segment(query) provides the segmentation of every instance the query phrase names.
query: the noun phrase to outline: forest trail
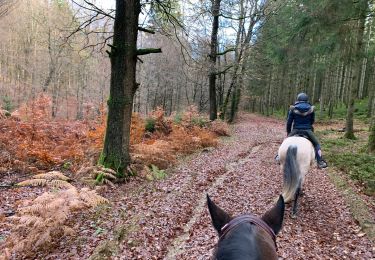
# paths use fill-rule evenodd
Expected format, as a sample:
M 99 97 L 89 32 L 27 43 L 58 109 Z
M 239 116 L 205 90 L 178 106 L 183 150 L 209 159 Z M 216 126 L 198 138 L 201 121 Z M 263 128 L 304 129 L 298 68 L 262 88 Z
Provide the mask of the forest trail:
M 360 229 L 351 217 L 349 210 L 342 197 L 331 183 L 326 172 L 313 167 L 307 178 L 305 188 L 305 195 L 302 199 L 298 219 L 291 219 L 289 212 L 291 207 L 287 207 L 283 229 L 278 238 L 279 256 L 284 259 L 373 259 L 375 251 L 371 243 L 366 237 L 361 237 Z M 234 157 L 239 158 L 234 163 L 230 163 L 226 173 L 220 177 L 222 185 L 211 186 L 208 192 L 220 206 L 235 215 L 246 212 L 251 212 L 259 216 L 272 205 L 281 189 L 282 177 L 278 166 L 274 161 L 274 156 L 285 134 L 284 126 L 281 122 L 254 116 L 247 116 L 236 125 L 234 133 L 235 140 L 219 148 L 226 150 L 231 154 L 238 152 Z M 207 209 L 203 206 L 198 217 L 194 216 L 195 223 L 184 232 L 190 235 L 181 243 L 177 243 L 173 249 L 174 254 L 169 253 L 165 259 L 209 259 L 212 248 L 218 239 L 211 225 Z
M 285 134 L 284 125 L 280 121 L 252 115 L 244 115 L 234 127 L 233 136 L 216 149 L 199 155 L 183 164 L 176 169 L 171 179 L 177 178 L 184 183 L 180 187 L 173 185 L 169 189 L 181 189 L 166 200 L 160 201 L 155 200 L 155 207 L 161 210 L 158 214 L 164 216 L 161 220 L 155 216 L 151 222 L 145 221 L 148 225 L 145 229 L 155 228 L 155 235 L 160 231 L 159 239 L 166 239 L 168 232 L 162 228 L 169 229 L 179 228 L 177 232 L 158 247 L 148 242 L 145 236 L 143 242 L 137 254 L 141 259 L 145 259 L 158 251 L 162 254 L 154 254 L 155 258 L 174 259 L 209 259 L 211 251 L 217 240 L 217 236 L 211 224 L 205 202 L 205 196 L 207 192 L 218 205 L 235 215 L 246 212 L 251 212 L 259 216 L 273 205 L 275 199 L 281 191 L 282 179 L 278 165 L 274 162 L 274 156 Z M 305 195 L 302 199 L 298 219 L 291 219 L 289 215 L 290 206 L 287 208 L 283 230 L 278 238 L 279 256 L 286 259 L 370 259 L 374 257 L 373 245 L 365 236 L 361 237 L 360 229 L 352 218 L 343 198 L 330 181 L 326 172 L 313 167 L 307 178 L 305 188 Z M 172 218 L 180 217 L 181 222 L 170 222 L 173 226 L 166 227 L 164 221 L 169 222 L 168 215 Z M 126 252 L 138 250 L 134 248 L 124 247 L 120 259 L 126 259 Z M 192 175 L 195 183 L 186 181 L 185 174 Z M 192 206 L 187 217 L 183 209 L 188 210 Z M 160 204 L 168 205 L 160 209 Z
M 108 259 L 209 259 L 213 248 L 218 239 L 211 222 L 205 203 L 206 192 L 221 207 L 234 215 L 249 212 L 259 216 L 272 206 L 282 188 L 282 175 L 274 159 L 278 148 L 285 135 L 284 125 L 282 121 L 254 115 L 242 115 L 232 132 L 232 137 L 223 140 L 217 148 L 205 150 L 186 159 L 164 180 L 140 184 L 130 182 L 129 186 L 117 192 L 109 192 L 106 197 L 111 198 L 111 209 L 102 218 L 101 227 L 109 232 L 103 236 L 113 242 L 120 228 L 123 233 L 115 251 L 115 256 Z M 330 181 L 326 170 L 317 170 L 314 166 L 307 177 L 297 219 L 290 219 L 290 206 L 287 207 L 283 228 L 277 239 L 279 255 L 281 259 L 375 259 L 375 246 L 362 232 L 351 216 L 349 209 L 343 197 Z M 58 253 L 49 255 L 48 259 L 84 259 L 93 253 L 93 247 L 104 240 L 81 234 L 79 246 L 75 241 L 73 246 L 61 246 Z

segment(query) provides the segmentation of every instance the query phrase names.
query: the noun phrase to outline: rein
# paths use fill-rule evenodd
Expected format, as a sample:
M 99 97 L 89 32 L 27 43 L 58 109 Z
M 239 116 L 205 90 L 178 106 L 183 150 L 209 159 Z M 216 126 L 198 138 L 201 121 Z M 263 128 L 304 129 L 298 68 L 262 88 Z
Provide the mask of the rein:
M 247 215 L 242 215 L 237 217 L 233 219 L 222 227 L 221 231 L 221 235 L 219 239 L 219 241 L 223 239 L 226 235 L 236 227 L 241 224 L 246 222 L 252 224 L 253 224 L 259 227 L 268 233 L 271 237 L 274 243 L 276 251 L 277 249 L 276 240 L 276 236 L 274 232 L 269 226 L 267 223 L 266 223 L 261 219 L 252 215 L 246 214 Z

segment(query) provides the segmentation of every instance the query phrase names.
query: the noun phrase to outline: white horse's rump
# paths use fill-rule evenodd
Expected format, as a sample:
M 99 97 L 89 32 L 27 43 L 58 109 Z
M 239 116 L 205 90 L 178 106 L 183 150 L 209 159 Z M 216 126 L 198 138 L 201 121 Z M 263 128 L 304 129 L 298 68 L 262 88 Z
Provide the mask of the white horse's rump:
M 293 136 L 285 139 L 279 148 L 278 154 L 280 159 L 281 169 L 284 174 L 283 192 L 282 194 L 286 203 L 297 198 L 304 182 L 304 179 L 309 170 L 310 166 L 314 163 L 315 159 L 315 151 L 313 146 L 311 142 L 305 138 L 301 137 Z M 296 208 L 296 204 L 294 207 Z

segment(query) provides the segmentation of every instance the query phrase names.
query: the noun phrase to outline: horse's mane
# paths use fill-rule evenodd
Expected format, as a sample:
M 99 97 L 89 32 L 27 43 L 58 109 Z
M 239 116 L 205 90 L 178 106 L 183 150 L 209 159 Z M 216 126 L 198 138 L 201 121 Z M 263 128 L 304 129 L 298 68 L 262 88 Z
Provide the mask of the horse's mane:
M 247 223 L 241 223 L 236 229 L 232 231 L 228 234 L 228 238 L 219 241 L 218 248 L 215 255 L 214 259 L 220 260 L 221 259 L 233 259 L 244 260 L 259 259 L 259 254 L 256 245 L 256 232 L 254 232 L 254 225 Z

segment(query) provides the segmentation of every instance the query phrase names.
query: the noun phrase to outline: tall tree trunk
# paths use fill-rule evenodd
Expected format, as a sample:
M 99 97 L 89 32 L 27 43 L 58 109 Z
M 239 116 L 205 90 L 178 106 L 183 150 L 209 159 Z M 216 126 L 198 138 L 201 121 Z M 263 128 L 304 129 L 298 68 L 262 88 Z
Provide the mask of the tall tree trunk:
M 352 81 L 350 85 L 348 107 L 347 112 L 345 137 L 349 139 L 354 139 L 355 137 L 353 127 L 353 123 L 354 107 L 355 99 L 357 96 L 358 91 L 358 87 L 360 84 L 362 61 L 363 36 L 364 34 L 366 15 L 368 5 L 367 0 L 361 0 L 358 2 L 359 8 L 359 16 L 360 20 L 358 21 L 357 28 L 356 42 L 354 52 L 354 59 L 355 69 Z
M 177 88 L 177 94 L 176 92 L 177 98 L 177 102 L 175 103 L 175 107 L 174 109 L 178 112 L 180 112 L 180 107 L 181 103 L 180 105 L 181 99 L 181 83 L 178 83 Z
M 52 88 L 52 115 L 51 113 L 52 118 L 56 118 L 57 114 L 58 102 L 58 95 L 60 87 L 59 85 L 60 85 L 59 79 L 58 78 L 57 82 L 53 83 Z
M 149 100 L 150 96 L 150 88 L 147 84 L 147 91 L 146 98 L 145 111 L 146 116 L 148 113 Z
M 338 100 L 340 100 L 340 97 L 342 102 L 342 98 L 345 86 L 345 77 L 347 69 L 347 66 L 344 61 L 342 64 L 342 70 L 340 83 L 338 91 Z
M 65 89 L 65 93 L 66 115 L 66 120 L 69 120 L 69 104 L 68 100 L 69 101 L 68 97 L 69 97 L 68 93 L 71 87 L 71 74 L 69 69 L 68 78 L 68 84 Z
M 273 93 L 272 92 L 272 87 L 273 75 L 274 77 L 273 72 L 273 68 L 272 65 L 269 73 L 269 83 L 268 85 L 266 97 L 265 97 L 267 101 L 266 114 L 268 117 L 270 114 L 269 109 L 271 106 L 271 98 Z
M 217 56 L 218 42 L 217 37 L 219 24 L 220 0 L 212 0 L 212 12 L 213 18 L 211 38 L 211 42 L 210 47 L 211 49 L 209 57 L 210 57 L 210 61 L 209 84 L 209 102 L 210 120 L 215 120 L 217 117 L 217 113 L 216 90 L 216 73 L 217 75 L 216 66 L 216 60 Z
M 241 67 L 241 72 L 245 68 L 243 67 L 249 53 L 249 50 L 248 50 L 251 39 L 253 35 L 253 29 L 255 25 L 260 18 L 257 14 L 259 10 L 256 3 L 254 7 L 253 5 L 250 12 L 251 16 L 249 26 L 247 29 L 247 32 L 245 32 L 245 21 L 241 20 L 239 23 L 236 42 L 236 49 L 235 56 L 234 60 L 235 64 L 233 68 L 231 82 L 227 91 L 227 93 L 220 112 L 222 120 L 226 116 L 229 99 L 231 95 L 232 90 L 234 91 L 233 95 L 236 95 L 242 93 L 237 91 L 238 82 L 242 81 L 241 79 L 242 75 L 238 75 L 238 71 Z M 239 96 L 233 96 L 234 100 L 233 104 L 234 104 L 233 108 L 235 108 L 237 103 L 239 105 Z M 229 121 L 233 120 L 235 114 L 235 110 L 230 116 Z M 244 14 L 242 9 L 240 14 Z M 241 5 L 242 7 L 243 2 L 242 0 Z
M 236 62 L 233 69 L 233 74 L 231 80 L 231 82 L 227 91 L 220 113 L 221 119 L 224 119 L 226 116 L 227 108 L 230 96 L 231 96 L 232 89 L 234 88 L 237 83 L 238 70 L 239 66 L 238 62 L 236 60 Z
M 375 152 L 375 111 L 375 98 L 372 102 L 372 111 L 373 111 L 371 119 L 370 128 L 370 133 L 368 143 L 368 151 L 371 152 Z
M 241 90 L 243 83 L 243 76 L 245 72 L 245 62 L 243 62 L 241 68 L 241 70 L 240 75 L 238 80 L 238 84 L 235 85 L 235 88 L 233 92 L 232 98 L 231 109 L 229 117 L 228 122 L 231 123 L 234 121 L 238 108 L 241 96 Z
M 83 111 L 81 99 L 82 94 L 80 93 L 84 90 L 81 89 L 81 86 L 83 86 L 86 84 L 85 81 L 84 75 L 79 75 L 79 80 L 77 79 L 76 83 L 77 87 L 76 94 L 77 107 L 76 114 L 76 120 L 78 120 L 82 119 L 83 115 Z
M 140 11 L 140 4 L 139 0 L 116 0 L 116 13 L 114 27 L 113 46 L 110 53 L 111 68 L 110 95 L 108 102 L 108 118 L 103 150 L 98 163 L 107 167 L 116 170 L 121 177 L 125 176 L 125 171 L 130 162 L 129 146 L 130 144 L 130 131 L 132 107 L 134 94 L 137 88 L 136 79 L 137 45 L 137 37 L 138 19 Z
M 373 73 L 370 79 L 369 78 L 369 82 L 371 82 L 371 84 L 369 84 L 368 95 L 369 95 L 368 104 L 368 108 L 367 117 L 371 117 L 374 112 L 373 111 L 373 104 L 375 101 L 375 88 L 374 84 L 375 78 L 374 71 L 375 73 L 375 66 L 374 66 L 372 71 Z M 371 58 L 374 59 L 374 58 L 375 57 Z
M 368 73 L 367 64 L 368 66 L 368 57 L 370 41 L 371 39 L 372 23 L 368 23 L 367 26 L 367 36 L 366 34 L 367 41 L 366 39 L 365 53 L 364 57 L 362 59 L 361 76 L 359 82 L 359 89 L 358 98 L 362 100 L 365 95 L 366 90 L 365 87 L 366 76 Z

